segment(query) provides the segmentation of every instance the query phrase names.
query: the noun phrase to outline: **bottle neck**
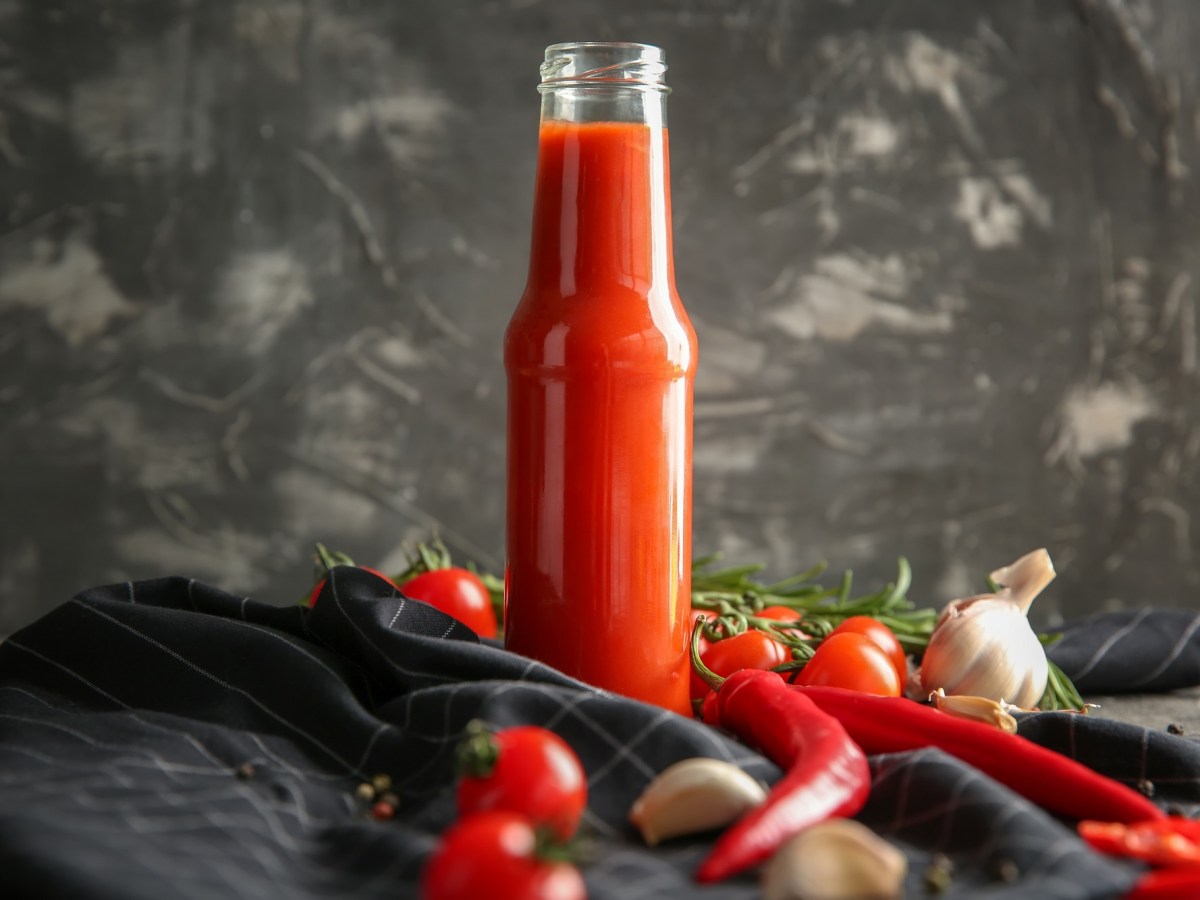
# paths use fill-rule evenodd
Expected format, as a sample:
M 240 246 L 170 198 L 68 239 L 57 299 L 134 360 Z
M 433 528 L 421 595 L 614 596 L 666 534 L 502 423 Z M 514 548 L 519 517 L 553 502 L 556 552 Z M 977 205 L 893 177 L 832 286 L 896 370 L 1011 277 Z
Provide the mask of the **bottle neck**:
M 671 291 L 674 281 L 669 184 L 669 157 L 664 88 L 629 82 L 609 83 L 573 79 L 559 85 L 543 84 L 529 290 L 562 297 L 625 289 L 644 295 Z

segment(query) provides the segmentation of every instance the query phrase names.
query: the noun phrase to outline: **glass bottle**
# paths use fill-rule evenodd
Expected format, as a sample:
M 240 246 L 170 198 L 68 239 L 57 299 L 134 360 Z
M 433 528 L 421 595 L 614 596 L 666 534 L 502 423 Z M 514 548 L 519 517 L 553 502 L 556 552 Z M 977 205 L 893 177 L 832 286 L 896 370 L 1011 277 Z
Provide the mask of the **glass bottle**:
M 530 266 L 527 284 L 504 338 L 508 385 L 507 542 L 505 605 L 505 646 L 599 687 L 690 715 L 687 643 L 690 604 L 693 386 L 697 359 L 696 336 L 676 291 L 673 266 L 664 54 L 645 44 L 585 42 L 553 45 L 546 50 L 539 89 L 542 99 Z

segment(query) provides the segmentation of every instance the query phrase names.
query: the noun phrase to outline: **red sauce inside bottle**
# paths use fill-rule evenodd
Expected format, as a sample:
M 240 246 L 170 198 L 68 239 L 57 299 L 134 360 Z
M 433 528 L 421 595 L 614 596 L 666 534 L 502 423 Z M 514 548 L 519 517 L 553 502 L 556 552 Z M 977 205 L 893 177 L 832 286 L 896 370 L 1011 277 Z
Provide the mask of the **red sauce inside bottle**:
M 605 689 L 690 715 L 686 645 L 690 603 L 692 391 L 697 355 L 695 334 L 675 290 L 671 246 L 666 129 L 641 123 L 548 121 L 541 126 L 529 281 L 504 338 L 509 385 L 507 557 L 505 611 L 506 646 Z

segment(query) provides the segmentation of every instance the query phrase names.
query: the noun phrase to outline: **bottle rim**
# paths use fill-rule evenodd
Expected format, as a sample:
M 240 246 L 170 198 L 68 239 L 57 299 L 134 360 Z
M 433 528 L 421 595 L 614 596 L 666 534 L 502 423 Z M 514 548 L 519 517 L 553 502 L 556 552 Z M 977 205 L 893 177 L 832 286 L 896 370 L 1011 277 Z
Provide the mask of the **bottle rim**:
M 626 41 L 578 41 L 556 43 L 546 47 L 544 61 L 539 69 L 541 80 L 538 89 L 542 91 L 564 88 L 604 88 L 621 87 L 649 91 L 669 92 L 670 88 L 663 81 L 667 68 L 664 51 L 656 45 Z

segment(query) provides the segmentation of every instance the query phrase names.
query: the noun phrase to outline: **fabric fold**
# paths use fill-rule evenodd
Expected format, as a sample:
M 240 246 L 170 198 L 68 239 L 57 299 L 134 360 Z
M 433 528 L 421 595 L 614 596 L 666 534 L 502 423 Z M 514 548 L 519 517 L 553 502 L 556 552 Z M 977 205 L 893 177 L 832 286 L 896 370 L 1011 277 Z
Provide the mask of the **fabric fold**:
M 667 898 L 693 895 L 691 873 L 716 838 L 712 833 L 645 848 L 625 818 L 632 801 L 656 773 L 679 759 L 702 754 L 732 761 L 768 784 L 779 777 L 777 767 L 727 735 L 664 710 L 595 690 L 537 662 L 506 652 L 430 606 L 402 596 L 375 575 L 349 567 L 334 569 L 314 608 L 272 606 L 179 577 L 86 590 L 0 645 L 0 884 L 11 897 L 415 897 L 422 862 L 454 817 L 454 753 L 468 723 L 477 718 L 497 728 L 526 722 L 552 728 L 578 752 L 589 776 L 583 871 L 592 898 Z M 1061 823 L 964 764 L 933 751 L 874 758 L 875 790 L 861 818 L 909 855 L 913 896 L 936 854 L 948 856 L 955 872 L 944 897 L 1109 897 L 1132 885 L 1136 868 L 1098 856 L 1076 839 L 1070 823 Z M 1187 740 L 1116 723 L 1060 714 L 1026 717 L 1021 733 L 1121 777 L 1162 778 L 1161 801 L 1187 803 L 1196 796 L 1196 747 Z M 357 784 L 378 774 L 388 774 L 401 801 L 395 821 L 375 822 L 353 797 Z M 752 873 L 704 891 L 713 898 L 755 898 L 760 890 Z M 1084 633 L 1068 632 L 1064 648 L 1087 660 Z M 1125 757 L 1144 743 L 1148 755 L 1131 770 Z

